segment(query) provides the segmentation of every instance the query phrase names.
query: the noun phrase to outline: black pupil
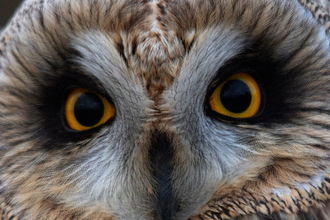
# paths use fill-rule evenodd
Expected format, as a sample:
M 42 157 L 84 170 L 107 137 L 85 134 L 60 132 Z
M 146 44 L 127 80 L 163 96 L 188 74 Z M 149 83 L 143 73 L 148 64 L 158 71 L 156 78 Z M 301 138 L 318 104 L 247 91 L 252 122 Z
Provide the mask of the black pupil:
M 231 80 L 227 82 L 226 82 L 224 86 L 222 88 L 220 95 L 221 101 L 224 107 L 229 111 L 235 113 L 241 113 L 248 109 L 251 103 L 252 95 L 251 97 L 251 92 L 249 88 L 243 81 L 239 80 Z
M 104 112 L 104 106 L 102 101 L 100 97 L 93 93 L 85 93 L 80 96 L 77 100 L 74 107 L 74 113 L 77 121 L 82 125 L 88 127 L 94 126 L 100 122 L 103 116 Z

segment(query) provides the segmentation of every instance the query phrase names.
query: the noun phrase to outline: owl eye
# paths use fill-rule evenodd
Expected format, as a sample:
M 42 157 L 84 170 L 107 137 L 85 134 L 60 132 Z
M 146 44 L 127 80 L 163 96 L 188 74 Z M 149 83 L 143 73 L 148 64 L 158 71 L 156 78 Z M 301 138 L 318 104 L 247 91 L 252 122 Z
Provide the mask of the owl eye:
M 107 122 L 109 119 L 114 117 L 115 113 L 115 109 L 113 105 L 109 103 L 107 99 L 100 95 L 94 92 L 85 89 L 77 88 L 72 91 L 69 96 L 66 102 L 65 111 L 66 119 L 69 126 L 73 129 L 79 131 L 87 130 L 93 128 L 97 127 Z
M 212 110 L 218 113 L 229 117 L 236 118 L 248 118 L 253 116 L 257 114 L 259 110 L 261 102 L 261 98 L 260 89 L 257 83 L 253 77 L 246 73 L 238 73 L 233 75 L 226 80 L 217 87 L 209 99 L 209 103 Z

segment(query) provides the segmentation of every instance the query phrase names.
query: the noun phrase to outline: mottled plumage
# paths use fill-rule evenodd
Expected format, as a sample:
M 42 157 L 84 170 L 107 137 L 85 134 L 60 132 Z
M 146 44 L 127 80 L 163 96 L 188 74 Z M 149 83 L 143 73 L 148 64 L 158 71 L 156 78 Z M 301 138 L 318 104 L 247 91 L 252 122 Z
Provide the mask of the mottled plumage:
M 329 5 L 328 0 L 153 0 L 26 0 L 0 36 L 0 219 L 35 219 L 166 220 L 206 219 L 267 220 L 330 219 L 330 61 L 329 32 L 330 28 Z M 215 87 L 237 72 L 250 72 L 260 84 L 262 96 L 260 111 L 255 116 L 242 119 L 221 117 L 210 108 L 209 99 Z M 115 116 L 101 126 L 83 131 L 69 129 L 64 109 L 70 88 L 83 88 L 102 95 L 116 108 Z

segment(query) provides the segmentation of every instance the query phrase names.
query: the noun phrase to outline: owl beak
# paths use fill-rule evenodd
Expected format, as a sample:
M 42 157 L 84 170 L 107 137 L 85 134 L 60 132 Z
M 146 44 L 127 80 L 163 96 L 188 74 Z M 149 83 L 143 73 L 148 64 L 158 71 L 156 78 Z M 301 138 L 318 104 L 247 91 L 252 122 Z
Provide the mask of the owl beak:
M 170 139 L 164 134 L 156 132 L 158 133 L 153 139 L 152 143 L 152 147 L 150 153 L 151 162 L 153 166 L 153 170 L 152 171 L 157 184 L 156 187 L 156 209 L 158 216 L 160 220 L 170 220 L 174 219 L 175 215 L 179 209 L 179 202 L 173 191 L 171 179 L 171 174 L 173 169 L 171 164 L 173 159 L 174 154 Z

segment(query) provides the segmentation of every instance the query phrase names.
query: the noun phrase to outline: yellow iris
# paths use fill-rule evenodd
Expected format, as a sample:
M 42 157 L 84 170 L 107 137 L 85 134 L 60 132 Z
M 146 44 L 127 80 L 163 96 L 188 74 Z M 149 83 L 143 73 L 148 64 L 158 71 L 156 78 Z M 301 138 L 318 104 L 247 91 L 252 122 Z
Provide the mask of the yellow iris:
M 107 99 L 100 95 L 94 92 L 81 88 L 77 88 L 72 91 L 69 96 L 66 102 L 65 111 L 66 119 L 69 126 L 73 129 L 79 131 L 87 130 L 93 128 L 97 127 L 107 122 L 109 119 L 114 117 L 115 113 L 115 109 L 113 105 L 109 103 Z
M 229 117 L 236 118 L 248 118 L 253 116 L 257 114 L 259 110 L 261 103 L 261 95 L 259 87 L 256 81 L 249 74 L 245 73 L 238 73 L 233 75 L 226 80 L 217 87 L 209 99 L 209 103 L 212 110 L 218 113 Z

